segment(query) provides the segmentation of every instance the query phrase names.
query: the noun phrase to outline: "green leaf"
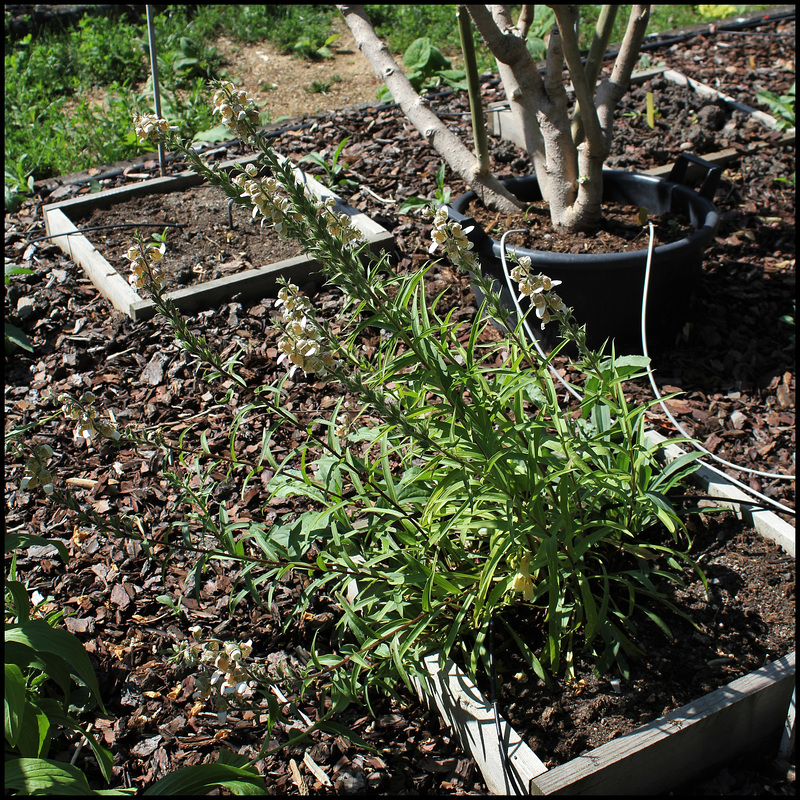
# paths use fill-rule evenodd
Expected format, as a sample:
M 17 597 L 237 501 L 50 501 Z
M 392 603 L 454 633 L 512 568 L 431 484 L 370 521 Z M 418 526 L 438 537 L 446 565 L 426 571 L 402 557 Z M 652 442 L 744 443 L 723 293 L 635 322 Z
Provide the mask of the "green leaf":
M 6 590 L 10 592 L 13 606 L 9 606 L 7 601 L 6 614 L 15 613 L 20 623 L 28 621 L 30 617 L 30 611 L 31 605 L 27 590 L 23 584 L 18 581 L 8 580 L 5 585 Z
M 35 274 L 35 270 L 29 268 L 21 267 L 11 264 L 6 264 L 4 272 L 5 279 L 5 283 L 9 283 L 9 277 L 12 275 Z
M 251 770 L 223 763 L 195 765 L 178 769 L 158 781 L 143 792 L 146 796 L 176 796 L 184 794 L 207 794 L 209 790 L 217 788 L 229 789 L 237 794 L 262 795 L 267 793 L 267 788 L 262 777 Z
M 20 668 L 16 665 L 6 663 L 5 668 L 5 737 L 7 742 L 12 748 L 17 746 L 25 713 L 26 699 L 26 684 Z
M 81 770 L 71 764 L 38 758 L 19 758 L 5 762 L 5 791 L 14 790 L 24 796 L 41 794 L 86 796 L 93 796 L 99 794 L 91 789 L 85 776 Z
M 69 555 L 66 546 L 60 541 L 43 537 L 33 534 L 27 534 L 7 533 L 5 536 L 5 553 L 7 554 L 16 549 L 33 545 L 51 545 L 56 548 L 63 562 L 66 563 L 69 561 Z
M 5 342 L 6 350 L 9 354 L 13 354 L 16 350 L 21 349 L 25 350 L 29 352 L 33 352 L 33 346 L 24 332 L 16 326 L 6 320 L 5 325 Z
M 60 704 L 55 700 L 44 698 L 38 702 L 48 721 L 53 725 L 58 725 L 80 733 L 86 738 L 97 760 L 106 781 L 110 783 L 113 779 L 113 757 L 110 751 L 101 746 L 93 734 L 82 726 L 72 717 L 64 712 Z
M 545 59 L 547 48 L 544 39 L 529 34 L 526 41 L 526 45 L 527 49 L 534 61 L 541 61 Z
M 376 748 L 350 729 L 340 723 L 329 720 L 322 720 L 316 724 L 316 728 L 336 735 L 340 735 L 344 738 L 350 741 L 358 747 L 366 749 L 372 752 L 377 752 Z
M 403 57 L 404 68 L 409 72 L 418 71 L 422 72 L 428 65 L 431 59 L 431 43 L 429 37 L 422 37 L 415 40 L 406 50 Z
M 405 214 L 414 209 L 419 208 L 426 207 L 430 204 L 430 200 L 418 196 L 414 196 L 402 201 L 398 207 L 398 213 Z
M 64 659 L 70 666 L 71 671 L 81 679 L 89 689 L 103 712 L 107 713 L 102 701 L 95 672 L 90 660 L 81 642 L 73 635 L 63 629 L 53 628 L 45 621 L 36 619 L 6 630 L 5 635 L 6 643 L 13 642 L 32 648 L 35 652 L 50 653 Z
M 23 669 L 32 668 L 38 670 L 57 683 L 64 694 L 64 700 L 68 701 L 73 681 L 67 661 L 62 658 L 51 653 L 43 652 L 38 652 L 31 646 L 17 642 L 6 640 L 5 645 L 5 655 L 6 663 L 13 663 Z
M 46 711 L 30 700 L 26 700 L 23 715 L 21 728 L 16 746 L 18 754 L 23 757 L 46 757 L 48 754 L 51 736 L 51 723 Z M 51 702 L 57 705 L 56 700 Z

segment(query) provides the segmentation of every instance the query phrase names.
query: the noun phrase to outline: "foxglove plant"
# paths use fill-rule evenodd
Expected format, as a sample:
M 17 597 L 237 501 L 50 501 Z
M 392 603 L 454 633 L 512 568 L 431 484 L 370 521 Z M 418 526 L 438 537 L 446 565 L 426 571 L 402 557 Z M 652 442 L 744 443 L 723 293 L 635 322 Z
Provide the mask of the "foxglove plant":
M 329 284 L 342 291 L 342 307 L 333 325 L 290 283 L 279 291 L 275 337 L 288 375 L 273 385 L 255 386 L 238 371 L 241 352 L 223 359 L 198 334 L 191 334 L 162 285 L 160 265 L 170 252 L 139 238 L 128 254 L 137 284 L 143 283 L 184 348 L 208 366 L 205 380 L 221 382 L 235 414 L 225 455 L 214 454 L 205 439 L 193 450 L 186 435 L 170 446 L 164 439 L 165 475 L 177 493 L 175 529 L 182 533 L 173 546 L 201 552 L 200 567 L 211 558 L 242 561 L 242 590 L 231 597 L 232 611 L 248 592 L 267 604 L 289 570 L 306 576 L 293 618 L 300 618 L 313 598 L 326 598 L 339 613 L 337 642 L 326 653 L 318 640 L 305 667 L 294 675 L 301 689 L 323 680 L 329 687 L 334 712 L 375 686 L 394 692 L 399 677 L 408 684 L 428 651 L 460 659 L 474 676 L 486 663 L 486 637 L 491 621 L 502 622 L 535 673 L 547 683 L 555 673 L 573 674 L 576 655 L 592 659 L 601 674 L 615 666 L 628 675 L 628 657 L 636 654 L 637 608 L 668 630 L 654 603 L 679 613 L 664 588 L 700 570 L 688 555 L 687 530 L 666 494 L 694 468 L 690 455 L 664 468 L 643 435 L 647 404 L 630 405 L 623 380 L 640 374 L 645 362 L 587 349 L 583 331 L 553 291 L 556 284 L 521 260 L 514 272 L 542 324 L 555 324 L 580 355 L 572 365 L 583 377 L 583 399 L 576 408 L 563 408 L 549 367 L 505 309 L 491 281 L 480 278 L 467 230 L 434 211 L 431 246 L 480 285 L 486 299 L 471 324 L 457 320 L 426 294 L 426 278 L 435 260 L 406 274 L 393 267 L 388 254 L 373 255 L 334 203 L 314 200 L 254 125 L 258 115 L 232 83 L 219 84 L 214 105 L 226 124 L 259 152 L 259 161 L 233 176 L 207 166 L 189 145 L 156 121 L 142 132 L 184 155 L 208 182 L 304 247 L 321 265 Z M 286 403 L 286 380 L 299 372 L 341 394 L 327 417 L 305 418 Z M 262 511 L 250 520 L 230 519 L 226 504 L 213 496 L 220 472 L 246 489 L 269 472 Z M 307 510 L 271 520 L 270 500 L 300 496 Z M 235 689 L 243 683 L 217 663 L 218 680 Z M 116 521 L 116 533 L 136 536 L 136 524 Z M 287 428 L 293 445 L 280 456 L 278 444 Z M 495 321 L 503 327 L 503 335 L 483 336 Z M 509 620 L 509 610 L 527 626 L 523 633 Z M 212 550 L 202 547 L 210 533 L 216 540 Z M 99 522 L 89 509 L 85 521 Z
M 341 626 L 352 638 L 320 665 L 340 664 L 355 672 L 405 675 L 433 643 L 446 653 L 459 650 L 473 673 L 481 661 L 488 619 L 510 605 L 524 604 L 533 616 L 542 615 L 542 640 L 539 649 L 522 648 L 540 678 L 572 666 L 576 638 L 602 669 L 626 666 L 625 654 L 634 653 L 632 612 L 638 594 L 669 603 L 652 579 L 683 580 L 679 562 L 694 566 L 688 556 L 665 540 L 643 543 L 640 532 L 661 522 L 675 545 L 686 532 L 664 493 L 692 469 L 691 458 L 664 470 L 642 437 L 646 405 L 629 407 L 622 388 L 623 379 L 641 373 L 643 359 L 618 359 L 587 349 L 584 334 L 554 290 L 558 282 L 534 273 L 528 259 L 520 259 L 512 274 L 542 325 L 557 323 L 565 340 L 576 344 L 586 394 L 578 410 L 563 410 L 547 364 L 512 322 L 492 284 L 481 278 L 468 234 L 441 209 L 433 212 L 431 253 L 438 251 L 480 285 L 486 298 L 478 320 L 467 333 L 425 296 L 424 279 L 433 262 L 408 276 L 394 272 L 386 255 L 372 256 L 330 198 L 321 203 L 311 197 L 254 126 L 257 113 L 232 84 L 221 84 L 214 103 L 229 128 L 260 150 L 260 165 L 250 164 L 233 178 L 205 166 L 187 145 L 159 126 L 161 140 L 190 159 L 201 174 L 283 236 L 294 238 L 319 260 L 330 283 L 342 289 L 344 311 L 335 332 L 293 284 L 284 285 L 277 298 L 280 360 L 294 377 L 296 369 L 339 386 L 343 396 L 329 420 L 312 423 L 298 461 L 275 459 L 267 443 L 248 480 L 267 467 L 274 469 L 270 496 L 303 495 L 312 507 L 306 513 L 268 528 L 254 526 L 243 537 L 257 543 L 266 557 L 314 574 L 303 598 L 325 591 L 342 605 Z M 273 388 L 274 403 L 257 400 L 238 414 L 236 429 L 258 408 L 269 410 L 276 426 L 301 424 L 282 407 L 280 387 Z M 506 335 L 497 345 L 482 344 L 479 336 L 492 319 L 506 326 Z M 370 358 L 358 345 L 367 329 L 388 333 Z M 261 578 L 268 585 L 280 571 L 266 571 Z M 304 560 L 319 552 L 313 566 Z

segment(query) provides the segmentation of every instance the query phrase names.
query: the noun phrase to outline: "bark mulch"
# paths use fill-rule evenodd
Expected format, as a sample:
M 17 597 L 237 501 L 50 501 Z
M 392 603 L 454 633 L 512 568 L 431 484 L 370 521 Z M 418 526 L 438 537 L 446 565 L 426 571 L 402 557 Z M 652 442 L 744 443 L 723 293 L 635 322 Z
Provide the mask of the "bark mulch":
M 640 91 L 669 92 L 657 82 L 628 96 L 610 166 L 640 170 L 672 161 L 681 150 L 710 153 L 730 146 L 740 153 L 727 166 L 715 201 L 723 219 L 694 301 L 692 322 L 674 348 L 653 360 L 661 390 L 684 392 L 668 406 L 690 433 L 721 457 L 768 472 L 793 473 L 795 454 L 795 378 L 794 327 L 781 318 L 794 315 L 794 144 L 778 145 L 778 135 L 714 104 L 664 105 L 656 132 L 643 125 Z M 5 464 L 7 528 L 60 538 L 70 549 L 70 564 L 61 564 L 52 547 L 29 547 L 16 562 L 22 579 L 65 612 L 65 625 L 81 639 L 97 665 L 109 716 L 94 715 L 94 728 L 114 754 L 117 785 L 141 787 L 180 766 L 212 760 L 221 747 L 254 756 L 265 732 L 258 714 L 222 721 L 194 704 L 195 675 L 167 662 L 170 646 L 185 639 L 190 624 L 228 640 L 248 640 L 275 659 L 303 659 L 316 631 L 330 630 L 331 610 L 313 605 L 304 621 L 284 635 L 280 627 L 302 588 L 288 576 L 270 610 L 245 599 L 231 614 L 230 606 L 235 570 L 214 562 L 195 580 L 191 558 L 176 555 L 163 572 L 146 559 L 137 543 L 112 541 L 76 526 L 73 518 L 33 493 L 19 492 L 23 461 L 7 457 Z M 5 315 L 28 333 L 35 351 L 6 358 L 5 430 L 41 417 L 40 405 L 47 394 L 95 392 L 99 408 L 111 409 L 120 425 L 162 426 L 173 442 L 196 421 L 208 428 L 211 448 L 227 443 L 230 420 L 161 320 L 133 323 L 112 309 L 70 259 L 43 237 L 42 204 L 89 191 L 87 174 L 43 181 L 17 214 L 5 214 L 5 262 L 32 267 L 36 273 L 13 280 L 6 288 Z M 280 752 L 261 763 L 272 792 L 297 792 L 301 772 L 309 790 L 332 793 L 486 794 L 481 775 L 437 717 L 411 698 L 405 703 L 376 698 L 375 716 L 351 707 L 341 720 L 376 749 L 372 753 L 332 733 L 315 735 L 313 746 Z M 342 157 L 361 187 L 345 198 L 393 231 L 399 268 L 416 266 L 426 258 L 429 228 L 414 216 L 398 214 L 396 203 L 410 196 L 433 196 L 438 158 L 396 108 L 374 105 L 281 124 L 275 148 L 294 159 L 316 150 L 330 154 L 345 136 L 351 137 Z M 30 441 L 51 443 L 56 480 L 79 479 L 74 491 L 98 513 L 138 513 L 156 538 L 170 526 L 176 497 L 159 475 L 156 453 L 75 444 L 70 423 L 50 422 Z M 711 83 L 701 51 L 722 59 L 734 84 L 758 80 L 759 88 L 785 92 L 786 75 L 778 60 L 761 60 L 758 34 L 785 59 L 794 55 L 794 21 L 764 26 L 748 40 L 719 35 L 693 42 L 688 57 L 681 48 L 650 51 L 651 58 Z M 271 299 L 238 297 L 216 309 L 190 315 L 190 325 L 222 349 L 237 341 L 249 346 L 243 373 L 259 385 L 278 377 Z M 759 754 L 686 791 L 710 794 L 786 794 L 794 792 L 793 770 L 776 771 L 769 754 Z M 332 388 L 298 379 L 286 384 L 295 412 L 311 419 L 337 401 Z M 230 517 L 257 518 L 263 498 L 263 485 L 241 495 L 222 483 L 216 500 L 227 500 Z M 794 483 L 729 471 L 731 475 L 784 504 L 794 508 Z M 526 174 L 530 165 L 519 149 L 492 139 L 493 164 L 500 172 Z M 432 102 L 463 137 L 468 122 L 466 97 L 445 94 Z M 444 289 L 450 283 L 465 316 L 476 312 L 468 286 L 444 265 L 434 277 Z M 310 283 L 316 306 L 332 316 L 340 305 L 337 292 Z M 105 189 L 133 180 L 112 166 L 94 169 Z M 650 425 L 670 436 L 676 432 L 658 407 L 649 414 Z M 267 522 L 295 509 L 290 498 L 268 509 Z M 130 172 L 156 174 L 156 164 L 143 157 Z M 330 787 L 314 777 L 305 755 L 326 772 Z M 288 719 L 273 734 L 281 741 L 296 722 Z M 466 188 L 450 175 L 446 181 L 454 197 Z M 632 395 L 649 398 L 649 385 L 632 386 Z M 313 718 L 316 711 L 311 701 L 297 710 Z M 485 83 L 486 98 L 498 97 L 493 83 Z M 243 153 L 233 144 L 219 158 Z M 97 774 L 83 756 L 76 763 Z M 181 604 L 177 616 L 166 603 Z

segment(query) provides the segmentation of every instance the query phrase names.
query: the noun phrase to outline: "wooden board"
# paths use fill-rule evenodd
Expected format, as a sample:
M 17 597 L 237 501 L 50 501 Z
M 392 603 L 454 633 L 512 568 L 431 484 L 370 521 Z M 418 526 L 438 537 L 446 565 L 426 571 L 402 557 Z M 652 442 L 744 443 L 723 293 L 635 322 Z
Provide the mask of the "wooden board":
M 665 792 L 698 775 L 723 765 L 774 736 L 781 731 L 794 684 L 796 654 L 792 653 L 624 736 L 619 738 L 532 779 L 531 794 L 655 794 Z
M 729 96 L 709 86 L 688 78 L 680 72 L 662 67 L 634 73 L 631 77 L 631 84 L 635 85 L 651 78 L 660 73 L 669 81 L 679 86 L 688 85 L 702 97 L 719 100 L 734 108 L 744 111 L 773 131 L 778 130 L 779 126 L 774 117 L 740 103 Z M 524 149 L 524 138 L 518 124 L 507 103 L 496 103 L 489 106 L 487 118 L 487 125 L 494 134 L 510 141 Z M 703 160 L 722 165 L 742 155 L 742 151 L 729 148 L 712 154 L 702 155 Z M 673 169 L 671 164 L 645 171 L 643 174 L 649 174 L 664 178 Z M 795 141 L 795 129 L 791 128 L 784 133 L 780 143 Z M 690 171 L 700 171 L 696 165 L 690 165 Z M 688 170 L 686 179 L 690 178 Z
M 472 754 L 492 794 L 513 795 L 515 786 L 528 787 L 533 778 L 546 772 L 546 767 L 515 731 L 501 716 L 500 721 L 502 737 L 509 764 L 504 764 L 497 731 L 494 710 L 471 680 L 456 664 L 448 660 L 440 670 L 438 654 L 433 653 L 424 658 L 423 665 L 427 673 L 423 682 L 415 682 L 420 698 L 431 700 L 442 716 L 457 734 L 465 751 Z
M 720 499 L 720 505 L 727 505 L 749 524 L 756 528 L 760 535 L 773 541 L 791 556 L 795 556 L 796 531 L 794 526 L 782 519 L 776 514 L 764 509 L 753 509 L 747 502 L 758 502 L 758 499 L 734 485 L 727 479 L 702 463 L 692 477 L 710 495 Z M 664 450 L 667 460 L 671 461 L 685 453 L 684 449 L 675 445 L 668 445 Z M 651 444 L 666 442 L 666 437 L 649 430 L 645 435 Z M 732 501 L 745 501 L 744 505 Z
M 74 224 L 60 208 L 51 208 L 45 215 L 46 230 L 48 235 L 63 234 L 52 239 L 55 244 L 74 261 L 82 267 L 89 278 L 102 295 L 108 299 L 115 308 L 127 312 L 131 305 L 142 300 L 131 286 L 78 230 Z
M 97 206 L 105 207 L 134 196 L 183 190 L 203 182 L 203 178 L 189 169 L 176 175 L 153 179 L 43 206 L 43 214 L 48 235 L 65 234 L 52 239 L 54 243 L 80 265 L 98 290 L 114 307 L 136 321 L 152 317 L 155 313 L 154 302 L 139 295 L 68 217 Z M 263 267 L 249 270 L 168 293 L 168 297 L 183 311 L 189 312 L 214 307 L 236 294 L 251 297 L 275 296 L 279 277 L 306 281 L 320 273 L 320 263 L 307 256 L 298 256 Z M 347 205 L 332 191 L 298 168 L 292 167 L 298 182 L 307 185 L 318 198 L 333 197 L 337 204 L 337 210 L 348 215 L 354 226 L 360 230 L 372 250 L 377 252 L 392 245 L 394 241 L 392 234 L 362 212 Z M 243 165 L 256 161 L 258 156 L 254 155 L 221 164 L 220 170 L 231 170 L 236 163 Z M 282 162 L 286 157 L 277 155 Z

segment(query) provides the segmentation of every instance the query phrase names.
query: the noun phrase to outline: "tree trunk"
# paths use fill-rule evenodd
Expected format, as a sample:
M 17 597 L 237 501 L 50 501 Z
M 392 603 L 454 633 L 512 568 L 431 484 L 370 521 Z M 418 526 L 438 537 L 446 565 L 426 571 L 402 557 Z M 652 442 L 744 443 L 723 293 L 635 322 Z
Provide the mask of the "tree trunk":
M 460 140 L 447 128 L 415 90 L 406 76 L 393 59 L 387 47 L 377 36 L 362 7 L 339 5 L 339 9 L 352 32 L 359 48 L 369 61 L 376 73 L 384 82 L 405 115 L 462 180 L 473 189 L 484 204 L 488 207 L 501 212 L 515 215 L 519 213 L 520 205 L 510 192 L 490 173 L 481 175 L 476 158 Z
M 554 229 L 570 232 L 593 229 L 600 221 L 602 210 L 602 166 L 610 151 L 615 108 L 628 87 L 649 18 L 649 6 L 633 6 L 622 43 L 609 78 L 596 87 L 597 64 L 590 64 L 588 75 L 582 63 L 575 26 L 580 9 L 577 5 L 552 6 L 557 23 L 550 36 L 544 80 L 527 49 L 524 39 L 533 14 L 532 7 L 524 6 L 516 26 L 512 23 L 509 5 L 472 5 L 466 7 L 486 45 L 494 55 L 511 110 L 523 134 L 523 144 L 531 158 L 543 198 L 549 205 Z M 453 135 L 421 98 L 378 37 L 361 6 L 338 6 L 362 51 L 409 120 L 488 207 L 515 216 L 521 204 L 490 174 L 481 175 L 474 155 Z M 580 108 L 581 132 L 572 130 L 563 73 L 565 59 Z M 601 57 L 602 39 L 594 54 L 595 61 Z

